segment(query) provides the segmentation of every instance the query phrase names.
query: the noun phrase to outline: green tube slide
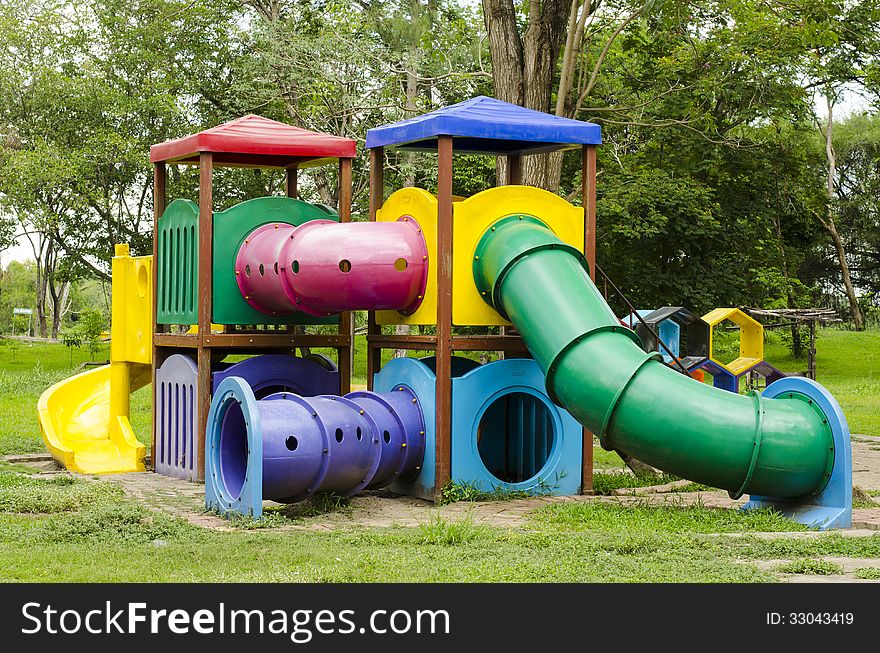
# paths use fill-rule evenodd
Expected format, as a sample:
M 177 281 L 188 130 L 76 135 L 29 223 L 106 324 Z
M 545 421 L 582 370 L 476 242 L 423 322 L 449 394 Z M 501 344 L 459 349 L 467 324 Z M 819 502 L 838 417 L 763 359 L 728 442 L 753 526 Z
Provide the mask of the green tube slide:
M 474 280 L 488 302 L 515 325 L 545 375 L 548 394 L 598 437 L 605 449 L 622 451 L 660 469 L 699 482 L 726 489 L 735 499 L 745 493 L 801 501 L 817 496 L 827 485 L 834 461 L 832 434 L 825 415 L 809 398 L 793 392 L 774 399 L 764 399 L 758 394 L 740 395 L 713 388 L 681 374 L 663 364 L 659 354 L 643 352 L 637 335 L 621 325 L 588 275 L 586 262 L 579 251 L 562 242 L 543 222 L 528 216 L 508 216 L 498 221 L 483 235 L 475 251 Z

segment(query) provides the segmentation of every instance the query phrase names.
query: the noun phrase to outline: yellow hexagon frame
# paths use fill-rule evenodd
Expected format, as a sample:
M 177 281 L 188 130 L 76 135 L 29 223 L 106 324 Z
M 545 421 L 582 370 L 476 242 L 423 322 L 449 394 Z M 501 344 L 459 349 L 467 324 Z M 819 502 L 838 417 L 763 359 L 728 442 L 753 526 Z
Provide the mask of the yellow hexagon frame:
M 472 263 L 475 248 L 481 236 L 494 222 L 508 215 L 529 215 L 541 220 L 562 240 L 582 252 L 584 247 L 584 211 L 552 193 L 528 186 L 504 186 L 486 190 L 466 199 L 457 198 L 453 206 L 453 324 L 460 326 L 489 326 L 510 325 L 497 312 L 484 301 L 473 280 Z M 405 188 L 392 194 L 377 213 L 377 221 L 394 221 L 405 215 L 412 216 L 422 228 L 428 251 L 429 268 L 426 292 L 422 304 L 413 314 L 404 317 L 395 311 L 379 311 L 376 319 L 379 324 L 435 324 L 437 293 L 437 199 L 431 194 L 419 188 Z
M 746 372 L 762 361 L 764 356 L 763 345 L 763 326 L 738 308 L 717 308 L 702 316 L 702 319 L 710 325 L 709 342 L 709 357 L 712 361 L 732 374 L 738 376 Z M 716 358 L 714 348 L 714 327 L 724 321 L 732 322 L 740 327 L 739 352 L 739 357 L 726 364 Z

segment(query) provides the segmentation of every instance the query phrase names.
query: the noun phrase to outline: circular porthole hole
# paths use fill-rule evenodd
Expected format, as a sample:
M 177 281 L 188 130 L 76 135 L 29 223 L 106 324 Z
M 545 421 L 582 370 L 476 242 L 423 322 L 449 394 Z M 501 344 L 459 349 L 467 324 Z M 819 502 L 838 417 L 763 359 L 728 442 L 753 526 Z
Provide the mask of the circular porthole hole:
M 259 268 L 258 267 L 260 276 L 264 276 L 265 272 L 264 264 L 260 263 Z
M 383 441 L 387 444 L 389 444 L 391 440 L 391 435 L 389 431 L 384 429 L 383 434 Z
M 362 431 L 361 427 L 357 427 L 356 430 L 355 434 L 358 441 L 361 441 L 363 437 Z
M 245 275 L 249 277 L 251 275 L 251 271 L 250 266 L 249 264 L 245 266 Z
M 406 270 L 408 266 L 407 260 L 403 258 L 399 258 L 395 261 L 394 266 L 397 271 L 402 272 Z
M 298 447 L 298 440 L 295 436 L 291 435 L 285 439 L 285 445 L 288 450 L 292 452 L 296 451 Z
M 279 271 L 279 265 L 277 261 L 275 261 L 273 267 L 274 272 L 276 276 L 278 275 Z
M 520 392 L 512 392 L 499 397 L 487 407 L 480 419 L 477 430 L 478 452 L 483 463 L 489 472 L 502 482 L 517 483 L 529 480 L 537 476 L 546 464 L 554 447 L 555 429 L 551 413 L 546 403 L 534 395 Z
M 339 269 L 344 273 L 350 272 L 352 266 L 350 260 L 344 259 L 339 262 Z
M 298 273 L 300 268 L 299 261 L 297 260 L 293 260 L 291 266 L 293 273 Z
M 342 429 L 338 427 L 335 431 L 335 439 L 338 443 L 342 443 L 344 438 L 344 434 Z

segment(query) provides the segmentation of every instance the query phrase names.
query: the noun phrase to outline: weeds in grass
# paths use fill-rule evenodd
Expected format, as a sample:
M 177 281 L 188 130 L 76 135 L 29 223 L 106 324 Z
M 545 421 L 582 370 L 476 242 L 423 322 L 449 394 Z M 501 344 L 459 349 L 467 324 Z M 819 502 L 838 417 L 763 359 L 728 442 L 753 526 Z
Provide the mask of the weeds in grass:
M 423 543 L 432 545 L 453 546 L 472 542 L 487 536 L 486 527 L 474 523 L 473 518 L 469 516 L 457 521 L 448 521 L 438 514 L 433 514 L 427 522 L 419 524 L 419 529 L 421 533 Z
M 852 500 L 853 508 L 875 508 L 880 507 L 880 505 L 873 500 L 870 493 L 863 490 L 857 486 L 853 486 L 852 491 Z
M 859 568 L 854 571 L 854 575 L 857 579 L 866 580 L 880 580 L 880 568 L 876 567 L 867 567 L 865 568 Z
M 263 513 L 260 519 L 233 513 L 226 515 L 231 525 L 244 530 L 268 529 L 286 526 L 298 523 L 307 518 L 336 514 L 350 515 L 354 512 L 349 498 L 327 493 L 328 494 L 317 494 L 303 502 L 273 507 L 264 508 Z M 212 514 L 220 514 L 213 510 Z
M 67 475 L 55 475 L 44 479 L 8 471 L 0 471 L 0 512 L 35 513 L 53 513 L 70 511 L 115 497 L 120 497 L 122 493 L 119 487 L 108 483 L 79 480 Z
M 776 571 L 783 573 L 793 574 L 814 575 L 828 575 L 843 574 L 843 569 L 840 565 L 824 560 L 819 559 L 801 558 L 777 566 Z
M 477 484 L 473 482 L 450 481 L 442 490 L 440 503 L 444 505 L 459 502 L 505 501 L 529 498 L 537 496 L 545 496 L 553 493 L 557 486 L 551 485 L 541 479 L 536 486 L 527 490 L 518 490 L 497 486 L 488 491 L 484 490 Z
M 194 528 L 181 519 L 160 513 L 151 512 L 139 506 L 126 503 L 103 504 L 71 514 L 49 516 L 42 523 L 42 539 L 51 542 L 65 543 L 78 542 L 104 542 L 146 544 L 157 541 L 167 541 L 176 539 L 186 532 L 195 532 Z
M 624 473 L 607 474 L 605 473 L 595 473 L 593 476 L 593 489 L 595 494 L 604 496 L 613 494 L 614 490 L 625 488 L 636 488 L 667 484 L 679 480 L 679 477 L 671 474 L 639 474 L 639 475 Z
M 596 502 L 554 504 L 535 511 L 532 516 L 533 520 L 542 526 L 561 530 L 578 531 L 613 531 L 634 532 L 641 531 L 683 533 L 714 533 L 743 531 L 752 532 L 777 532 L 806 530 L 805 526 L 792 522 L 777 512 L 770 510 L 755 510 L 743 511 L 709 508 L 698 502 L 691 505 L 673 505 L 655 506 L 646 501 L 640 501 L 625 506 Z

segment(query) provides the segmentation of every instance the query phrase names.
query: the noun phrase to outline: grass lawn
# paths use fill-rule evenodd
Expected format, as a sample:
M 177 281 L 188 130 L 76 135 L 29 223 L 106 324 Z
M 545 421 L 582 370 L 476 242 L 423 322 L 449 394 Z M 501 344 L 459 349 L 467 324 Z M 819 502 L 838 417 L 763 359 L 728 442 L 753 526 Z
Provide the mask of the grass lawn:
M 828 388 L 843 408 L 852 433 L 880 436 L 880 329 L 872 329 L 861 333 L 832 328 L 817 330 L 817 380 Z M 768 333 L 765 346 L 765 359 L 779 369 L 788 372 L 803 372 L 806 368 L 806 360 L 794 359 L 778 333 Z
M 551 505 L 539 510 L 523 528 L 480 527 L 466 518 L 455 523 L 436 518 L 417 528 L 345 528 L 334 531 L 280 530 L 276 528 L 241 528 L 227 533 L 208 530 L 148 510 L 124 497 L 116 485 L 68 477 L 34 478 L 23 475 L 23 469 L 0 462 L 0 581 L 526 581 L 633 581 L 746 582 L 775 580 L 775 574 L 754 564 L 759 560 L 787 560 L 787 568 L 809 573 L 836 573 L 832 566 L 821 564 L 821 556 L 880 558 L 880 536 L 849 538 L 834 534 L 803 538 L 791 536 L 769 539 L 753 533 L 804 529 L 770 512 L 742 513 L 700 507 L 628 507 L 601 503 Z M 43 451 L 34 409 L 39 394 L 51 384 L 68 376 L 89 354 L 74 350 L 72 367 L 70 352 L 60 345 L 0 342 L 0 454 Z M 880 332 L 851 333 L 828 329 L 821 332 L 818 347 L 820 379 L 838 396 L 855 432 L 880 435 Z M 137 392 L 132 401 L 132 423 L 141 440 L 149 440 L 149 388 Z M 801 370 L 805 363 L 791 359 L 781 340 L 772 337 L 767 349 L 767 359 L 784 370 Z M 596 467 L 609 470 L 623 466 L 618 456 L 596 448 Z M 356 374 L 363 376 L 363 351 L 356 358 Z M 875 571 L 866 570 L 861 577 L 871 578 Z M 107 359 L 106 348 L 96 358 Z M 608 478 L 609 489 L 619 481 Z
M 552 505 L 536 512 L 526 527 L 514 529 L 481 527 L 466 519 L 456 522 L 433 519 L 417 528 L 350 528 L 330 532 L 277 530 L 270 528 L 217 532 L 196 527 L 176 518 L 152 513 L 122 497 L 119 489 L 110 483 L 58 478 L 50 480 L 27 478 L 3 468 L 0 473 L 0 581 L 322 581 L 458 581 L 616 581 L 754 582 L 775 580 L 773 574 L 753 564 L 762 559 L 800 560 L 824 555 L 880 558 L 880 536 L 850 538 L 830 534 L 819 537 L 767 539 L 749 533 L 804 529 L 770 512 L 741 513 L 700 507 L 628 508 L 597 503 Z

